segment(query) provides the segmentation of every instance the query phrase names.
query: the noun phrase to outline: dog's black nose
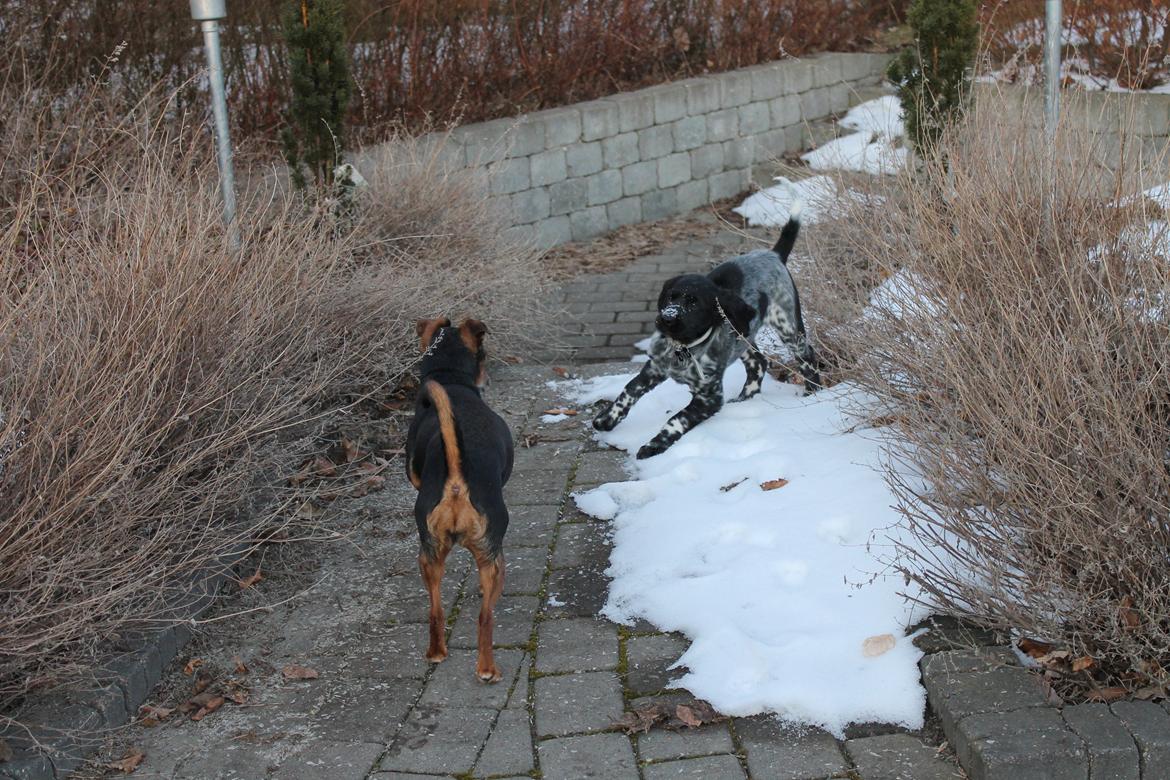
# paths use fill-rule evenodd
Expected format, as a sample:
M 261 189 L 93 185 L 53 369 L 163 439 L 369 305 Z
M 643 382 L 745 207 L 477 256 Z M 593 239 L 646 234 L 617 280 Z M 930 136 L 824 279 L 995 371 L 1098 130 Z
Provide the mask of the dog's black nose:
M 659 316 L 660 323 L 669 324 L 675 322 L 678 318 L 678 314 L 677 310 L 671 309 L 660 311 Z

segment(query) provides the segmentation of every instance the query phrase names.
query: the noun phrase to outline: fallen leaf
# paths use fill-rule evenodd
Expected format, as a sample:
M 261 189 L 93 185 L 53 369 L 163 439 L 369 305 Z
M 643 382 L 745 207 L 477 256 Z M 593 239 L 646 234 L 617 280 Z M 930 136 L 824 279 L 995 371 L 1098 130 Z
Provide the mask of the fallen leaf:
M 234 656 L 232 660 L 234 665 L 235 671 L 238 674 L 248 674 L 249 670 L 248 668 L 239 656 Z
M 193 675 L 196 669 L 203 665 L 203 659 L 195 657 L 189 659 L 183 669 L 183 673 L 188 676 Z
M 213 681 L 213 679 L 211 675 L 200 669 L 196 674 L 193 686 L 193 691 L 195 694 L 199 694 L 206 690 L 210 686 Z
M 162 721 L 166 719 L 175 709 L 144 704 L 139 709 L 140 720 L 139 725 L 149 728 L 156 726 Z
M 663 703 L 652 702 L 626 712 L 622 716 L 614 725 L 628 734 L 646 733 L 657 721 L 670 719 L 671 714 Z
M 341 441 L 342 451 L 345 463 L 350 463 L 361 457 L 361 453 L 359 447 L 352 440 L 343 437 Z
M 1021 638 L 1017 643 L 1018 648 L 1023 652 L 1033 658 L 1040 658 L 1052 651 L 1053 647 L 1050 643 L 1042 642 L 1027 638 Z
M 238 705 L 242 705 L 246 703 L 248 696 L 248 691 L 241 688 L 225 694 L 226 699 Z
M 313 461 L 313 468 L 315 475 L 323 477 L 334 477 L 337 473 L 335 463 L 324 457 L 318 454 Z
M 1109 703 L 1124 698 L 1127 693 L 1126 688 L 1116 687 L 1107 687 L 1107 688 L 1091 690 L 1086 697 L 1089 701 Z
M 1119 606 L 1119 617 L 1125 626 L 1132 628 L 1137 628 L 1141 623 L 1141 618 L 1137 611 L 1133 608 L 1133 600 L 1128 594 L 1122 600 Z
M 296 680 L 308 680 L 317 679 L 319 675 L 316 670 L 296 664 L 289 664 L 282 668 L 282 674 L 285 679 Z
M 130 748 L 121 759 L 106 764 L 107 768 L 127 774 L 134 772 L 145 758 L 145 753 L 136 748 Z
M 299 506 L 293 517 L 308 520 L 316 519 L 325 514 L 325 510 L 317 507 L 307 500 Z
M 554 409 L 549 409 L 544 412 L 545 415 L 554 415 L 575 416 L 579 413 L 577 410 L 566 408 L 552 408 Z
M 675 714 L 677 718 L 689 727 L 695 727 L 700 726 L 702 722 L 690 707 L 681 704 L 676 706 L 675 710 Z
M 6 740 L 0 738 L 0 763 L 11 761 L 14 757 L 13 750 Z
M 1071 668 L 1073 672 L 1080 672 L 1089 669 L 1095 665 L 1095 659 L 1089 656 L 1082 656 L 1072 660 Z
M 209 697 L 203 704 L 191 717 L 191 721 L 200 721 L 208 715 L 218 710 L 225 703 L 225 698 L 221 695 L 216 695 Z
M 241 590 L 250 588 L 264 579 L 260 568 L 258 565 L 255 572 L 239 582 L 239 586 Z
M 786 486 L 790 482 L 786 479 L 779 478 L 771 480 L 763 482 L 760 486 L 762 490 L 767 491 L 775 490 Z
M 863 656 L 870 658 L 882 655 L 895 647 L 896 643 L 895 637 L 890 633 L 880 635 L 870 636 L 863 641 L 862 648 Z
M 566 368 L 558 366 L 554 366 L 551 370 L 559 376 L 563 378 L 567 378 L 570 372 Z
M 737 481 L 729 483 L 720 487 L 720 492 L 728 492 L 744 482 L 748 480 L 746 477 Z
M 1166 698 L 1166 690 L 1163 686 L 1157 685 L 1153 685 L 1144 687 L 1135 691 L 1133 695 L 1135 699 L 1146 701 L 1147 700 L 1163 699 Z

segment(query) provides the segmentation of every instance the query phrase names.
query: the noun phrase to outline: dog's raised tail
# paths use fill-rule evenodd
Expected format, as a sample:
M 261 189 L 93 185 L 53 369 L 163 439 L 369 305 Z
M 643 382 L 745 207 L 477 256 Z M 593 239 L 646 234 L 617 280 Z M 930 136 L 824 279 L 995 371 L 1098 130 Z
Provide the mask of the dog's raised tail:
M 786 264 L 789 256 L 794 246 L 800 227 L 800 216 L 804 205 L 803 200 L 796 189 L 791 183 L 786 181 L 790 195 L 789 217 L 781 232 L 780 237 L 772 250 L 779 256 L 782 263 Z
M 447 483 L 457 494 L 463 483 L 458 430 L 449 397 L 441 384 L 429 379 L 423 387 L 435 408 L 439 422 L 440 432 L 444 448 L 448 474 Z

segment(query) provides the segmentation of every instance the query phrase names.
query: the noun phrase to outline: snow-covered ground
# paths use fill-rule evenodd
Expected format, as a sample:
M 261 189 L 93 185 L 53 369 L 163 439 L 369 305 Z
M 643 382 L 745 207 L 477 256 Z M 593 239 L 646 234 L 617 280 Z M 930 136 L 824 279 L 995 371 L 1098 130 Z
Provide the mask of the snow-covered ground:
M 844 384 L 804 398 L 798 388 L 767 379 L 760 397 L 728 406 L 690 432 L 664 454 L 644 461 L 629 460 L 630 481 L 607 484 L 574 497 L 582 511 L 614 522 L 614 547 L 608 574 L 613 580 L 604 615 L 621 623 L 643 618 L 665 630 L 683 632 L 693 643 L 678 661 L 679 684 L 730 715 L 774 713 L 786 721 L 823 727 L 838 735 L 852 722 L 880 721 L 916 728 L 922 725 L 925 699 L 916 665 L 921 655 L 904 631 L 918 616 L 900 594 L 905 581 L 882 563 L 899 519 L 880 471 L 881 447 L 876 431 L 858 425 L 847 410 L 864 401 L 858 389 Z M 632 453 L 690 400 L 686 388 L 669 381 L 644 397 L 616 430 L 598 439 Z M 615 397 L 631 374 L 560 384 L 578 406 Z M 738 361 L 725 375 L 726 393 L 733 397 L 745 378 Z
M 895 173 L 904 167 L 908 150 L 899 143 L 905 134 L 900 101 L 896 96 L 884 96 L 851 108 L 837 124 L 854 132 L 835 139 L 803 155 L 802 159 L 814 170 L 844 170 L 878 174 Z

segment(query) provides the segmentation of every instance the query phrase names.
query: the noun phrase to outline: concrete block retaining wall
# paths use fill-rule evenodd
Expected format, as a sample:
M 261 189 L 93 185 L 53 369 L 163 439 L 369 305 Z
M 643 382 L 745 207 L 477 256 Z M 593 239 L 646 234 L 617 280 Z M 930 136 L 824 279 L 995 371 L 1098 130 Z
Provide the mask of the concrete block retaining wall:
M 747 190 L 752 165 L 805 146 L 808 125 L 856 104 L 858 90 L 881 81 L 890 56 L 866 53 L 827 53 L 805 58 L 772 63 L 660 85 L 561 108 L 465 126 L 422 140 L 442 145 L 441 155 L 447 164 L 483 173 L 490 196 L 510 220 L 508 232 L 544 247 L 591 238 L 624 225 L 665 218 Z M 357 169 L 375 163 L 377 148 L 356 156 Z

